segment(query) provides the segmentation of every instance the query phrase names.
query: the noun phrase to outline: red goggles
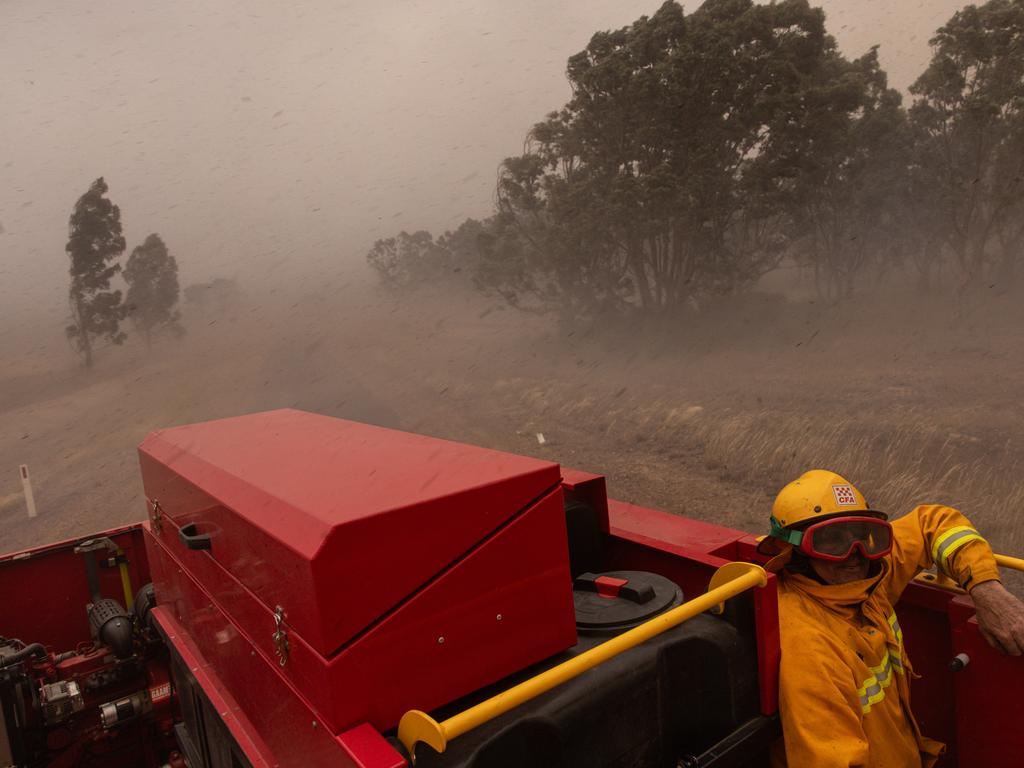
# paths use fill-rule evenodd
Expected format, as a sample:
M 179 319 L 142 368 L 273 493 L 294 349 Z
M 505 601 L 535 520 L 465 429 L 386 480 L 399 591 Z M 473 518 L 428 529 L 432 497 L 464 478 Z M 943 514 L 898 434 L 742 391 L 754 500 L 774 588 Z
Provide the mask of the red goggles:
M 802 552 L 808 556 L 830 561 L 843 561 L 852 555 L 855 549 L 859 549 L 862 556 L 870 560 L 879 559 L 889 554 L 892 548 L 892 527 L 887 521 L 871 517 L 841 517 L 822 521 L 803 530 L 799 541 L 789 540 Z

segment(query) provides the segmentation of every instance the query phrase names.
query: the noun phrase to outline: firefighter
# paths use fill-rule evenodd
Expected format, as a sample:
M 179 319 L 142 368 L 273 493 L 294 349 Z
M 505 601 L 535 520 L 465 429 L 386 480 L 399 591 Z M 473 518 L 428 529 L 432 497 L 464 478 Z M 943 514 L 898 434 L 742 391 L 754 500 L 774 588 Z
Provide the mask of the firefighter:
M 884 513 L 871 509 L 860 492 L 844 478 L 830 471 L 815 469 L 784 487 L 773 503 L 770 534 L 761 541 L 759 551 L 772 556 L 767 569 L 778 572 L 781 643 L 780 702 L 783 736 L 773 748 L 772 765 L 796 768 L 906 768 L 933 765 L 945 746 L 922 735 L 909 710 L 909 686 L 912 673 L 894 607 L 907 584 L 922 570 L 934 565 L 972 595 L 981 632 L 992 646 L 1014 656 L 1024 652 L 1024 605 L 1001 585 L 991 548 L 966 518 L 955 509 L 940 505 L 922 505 L 891 524 Z

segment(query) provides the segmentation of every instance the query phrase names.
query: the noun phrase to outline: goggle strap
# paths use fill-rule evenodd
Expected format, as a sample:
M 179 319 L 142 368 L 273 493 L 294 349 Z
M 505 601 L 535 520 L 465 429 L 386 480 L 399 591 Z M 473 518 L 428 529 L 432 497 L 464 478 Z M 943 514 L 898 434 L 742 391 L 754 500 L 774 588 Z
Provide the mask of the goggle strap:
M 772 515 L 770 521 L 771 529 L 770 536 L 791 544 L 795 547 L 799 547 L 804 535 L 803 531 L 787 529 Z

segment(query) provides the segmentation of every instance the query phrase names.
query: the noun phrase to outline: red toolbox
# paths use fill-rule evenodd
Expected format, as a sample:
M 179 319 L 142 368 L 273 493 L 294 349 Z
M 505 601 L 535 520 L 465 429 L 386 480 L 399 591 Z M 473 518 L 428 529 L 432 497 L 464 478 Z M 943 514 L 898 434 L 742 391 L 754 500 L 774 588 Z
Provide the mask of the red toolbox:
M 553 463 L 293 410 L 280 410 L 154 432 L 140 445 L 140 461 L 150 515 L 147 549 L 154 568 L 157 599 L 187 628 L 209 663 L 228 667 L 232 659 L 222 648 L 248 647 L 252 656 L 269 667 L 333 734 L 367 721 L 380 731 L 394 727 L 406 709 L 433 709 L 575 644 L 576 639 L 559 466 Z M 234 690 L 243 710 L 267 705 L 248 690 Z M 236 679 L 227 668 L 220 670 L 225 681 Z

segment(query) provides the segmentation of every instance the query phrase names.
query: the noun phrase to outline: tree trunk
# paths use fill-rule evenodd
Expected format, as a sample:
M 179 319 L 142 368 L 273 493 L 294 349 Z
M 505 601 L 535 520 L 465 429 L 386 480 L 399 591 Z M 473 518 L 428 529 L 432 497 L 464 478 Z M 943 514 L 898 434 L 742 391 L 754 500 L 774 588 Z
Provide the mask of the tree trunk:
M 917 269 L 917 291 L 919 295 L 930 295 L 932 292 L 932 265 L 933 244 L 929 241 L 924 241 L 920 247 L 920 256 L 913 261 Z
M 87 321 L 82 301 L 80 297 L 75 299 L 74 309 L 75 307 L 75 321 L 78 327 L 80 344 L 80 350 L 84 357 L 84 364 L 87 369 L 91 369 L 93 365 L 93 359 L 90 334 L 87 329 Z
M 640 296 L 642 309 L 646 311 L 650 310 L 654 302 L 646 270 L 646 264 L 642 242 L 637 242 L 635 238 L 631 237 L 628 243 L 628 258 L 631 271 Z
M 1016 281 L 1016 267 L 1021 254 L 1021 239 L 1019 236 L 1008 241 L 1002 241 L 1002 254 L 995 271 L 995 278 L 1001 291 L 1012 289 Z

